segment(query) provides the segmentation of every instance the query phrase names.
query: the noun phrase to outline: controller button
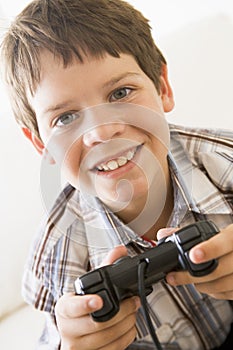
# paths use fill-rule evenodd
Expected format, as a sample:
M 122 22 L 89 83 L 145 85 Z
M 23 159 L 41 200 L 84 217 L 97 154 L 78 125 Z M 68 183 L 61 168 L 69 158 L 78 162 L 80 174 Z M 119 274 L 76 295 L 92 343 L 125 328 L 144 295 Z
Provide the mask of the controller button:
M 156 334 L 158 338 L 161 343 L 169 343 L 174 336 L 174 333 L 172 327 L 171 328 L 170 324 L 165 323 L 156 329 Z
M 177 234 L 177 239 L 180 244 L 184 244 L 192 240 L 194 240 L 200 237 L 200 233 L 198 229 L 194 226 L 193 225 L 189 227 L 187 227 L 185 228 L 180 230 Z
M 200 237 L 199 239 L 195 239 L 184 243 L 182 243 L 182 248 L 183 252 L 189 251 L 190 249 L 199 243 L 200 243 Z
M 82 285 L 85 286 L 85 289 L 88 289 L 92 287 L 101 283 L 102 283 L 103 279 L 101 273 L 97 270 L 95 270 L 83 276 L 82 277 Z
M 98 292 L 98 294 L 103 300 L 104 304 L 103 308 L 93 313 L 94 315 L 98 315 L 98 317 L 107 316 L 105 315 L 109 313 L 113 310 L 114 306 L 111 300 L 111 297 L 107 291 L 108 290 L 102 290 Z

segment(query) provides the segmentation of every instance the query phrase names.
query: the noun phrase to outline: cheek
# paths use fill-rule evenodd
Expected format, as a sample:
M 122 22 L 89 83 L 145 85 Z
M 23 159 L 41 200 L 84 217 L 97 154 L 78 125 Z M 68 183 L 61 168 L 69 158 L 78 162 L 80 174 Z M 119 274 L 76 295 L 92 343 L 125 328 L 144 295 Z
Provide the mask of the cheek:
M 137 99 L 137 104 L 144 106 L 160 114 L 163 113 L 164 109 L 163 108 L 163 104 L 162 100 L 161 95 L 159 95 L 153 83 L 150 81 L 148 84 L 147 88 L 144 92 L 144 93 L 140 95 L 138 101 Z
M 61 171 L 64 177 L 65 177 L 70 183 L 72 178 L 72 182 L 79 177 L 79 173 L 81 165 L 81 146 L 79 142 L 78 142 L 74 144 L 62 155 L 62 151 L 61 153 L 62 157 L 59 161 L 61 165 Z
M 61 168 L 61 172 L 64 179 L 69 182 L 72 186 L 82 192 L 91 194 L 96 195 L 95 187 L 93 183 L 94 181 L 92 172 L 89 169 L 85 161 L 85 152 L 83 152 L 82 143 L 78 142 L 71 147 L 64 157 Z

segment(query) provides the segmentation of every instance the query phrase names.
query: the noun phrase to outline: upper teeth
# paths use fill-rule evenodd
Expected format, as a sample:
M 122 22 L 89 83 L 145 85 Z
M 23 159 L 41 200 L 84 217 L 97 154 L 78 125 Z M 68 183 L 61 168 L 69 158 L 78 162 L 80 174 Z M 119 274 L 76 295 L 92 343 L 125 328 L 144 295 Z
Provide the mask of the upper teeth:
M 136 152 L 136 149 L 128 151 L 125 155 L 122 155 L 119 157 L 115 159 L 113 159 L 105 163 L 101 163 L 101 164 L 97 166 L 97 169 L 101 171 L 109 171 L 114 170 L 124 165 L 133 158 Z

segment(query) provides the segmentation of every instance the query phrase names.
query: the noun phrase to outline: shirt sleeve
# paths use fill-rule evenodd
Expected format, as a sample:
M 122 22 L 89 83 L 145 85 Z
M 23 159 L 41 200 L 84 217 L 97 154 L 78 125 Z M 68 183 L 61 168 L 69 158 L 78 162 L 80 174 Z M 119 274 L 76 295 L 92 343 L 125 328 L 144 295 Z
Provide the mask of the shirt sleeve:
M 55 350 L 59 349 L 60 343 L 59 334 L 56 326 L 55 313 L 55 306 L 58 299 L 65 293 L 70 292 L 74 292 L 74 283 L 75 279 L 87 271 L 89 264 L 89 257 L 85 234 L 82 222 L 78 219 L 72 223 L 65 233 L 58 234 L 58 226 L 51 225 L 50 227 L 45 227 L 35 240 L 32 246 L 27 263 L 25 266 L 22 287 L 22 294 L 25 301 L 37 309 L 44 312 L 46 320 L 43 332 L 40 338 L 37 349 Z
M 55 317 L 48 313 L 45 313 L 45 325 L 42 333 L 38 341 L 36 348 L 36 350 L 59 350 L 60 348 L 60 337 L 56 326 L 56 322 Z

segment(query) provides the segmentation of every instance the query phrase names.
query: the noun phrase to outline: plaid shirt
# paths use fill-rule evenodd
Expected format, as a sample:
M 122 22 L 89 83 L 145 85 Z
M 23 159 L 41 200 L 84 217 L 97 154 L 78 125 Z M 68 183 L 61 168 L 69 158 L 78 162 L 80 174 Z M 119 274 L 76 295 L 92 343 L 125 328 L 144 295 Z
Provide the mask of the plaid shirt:
M 109 250 L 120 244 L 124 244 L 127 248 L 130 256 L 140 253 L 151 247 L 151 243 L 144 240 L 133 232 L 130 228 L 122 223 L 117 216 L 105 207 L 98 199 L 87 195 L 83 196 L 69 184 L 60 195 L 45 221 L 33 245 L 25 270 L 23 285 L 23 293 L 25 300 L 46 313 L 46 324 L 38 345 L 38 349 L 54 350 L 59 348 L 60 341 L 54 315 L 54 308 L 57 300 L 64 292 L 74 292 L 74 281 L 77 277 L 98 266 L 106 255 Z M 196 129 L 186 128 L 170 125 L 171 145 L 168 157 L 175 198 L 173 211 L 167 226 L 181 227 L 203 218 L 214 221 L 221 228 L 233 223 L 233 133 L 228 131 Z M 233 311 L 230 301 L 217 300 L 198 292 L 192 284 L 173 288 L 164 281 L 155 284 L 152 292 L 148 297 L 151 318 L 160 341 L 166 349 L 183 349 L 192 350 L 212 349 L 217 347 L 224 342 L 233 319 Z M 141 311 L 138 310 L 137 325 L 138 334 L 137 340 L 127 348 L 148 350 L 154 347 Z

